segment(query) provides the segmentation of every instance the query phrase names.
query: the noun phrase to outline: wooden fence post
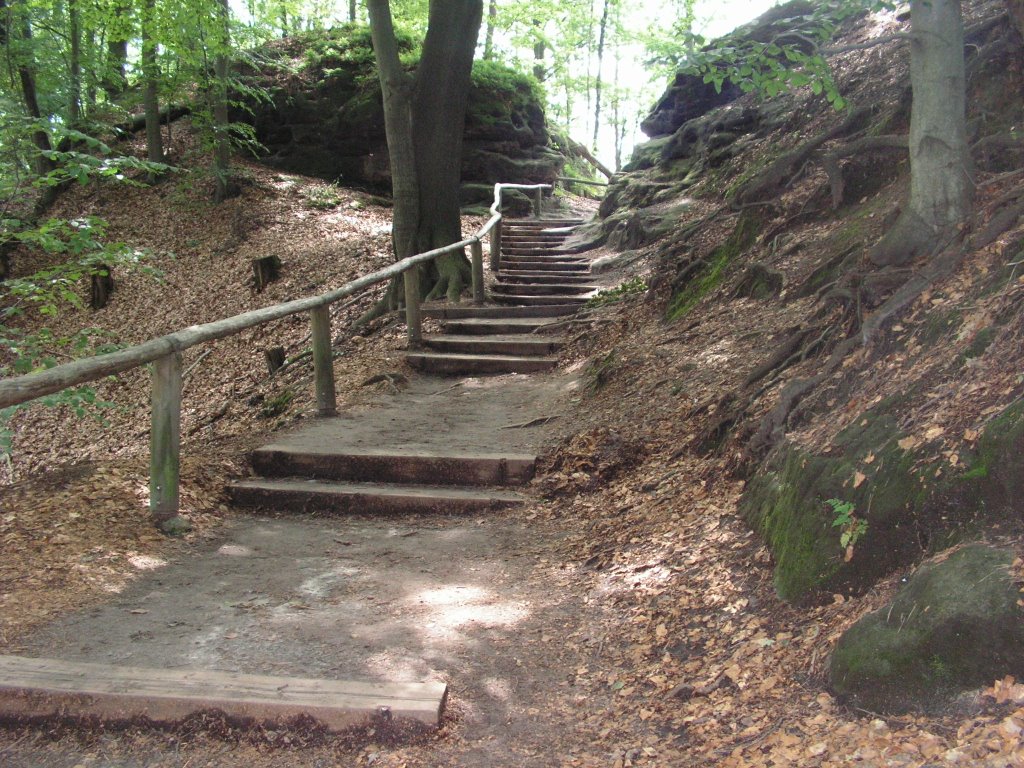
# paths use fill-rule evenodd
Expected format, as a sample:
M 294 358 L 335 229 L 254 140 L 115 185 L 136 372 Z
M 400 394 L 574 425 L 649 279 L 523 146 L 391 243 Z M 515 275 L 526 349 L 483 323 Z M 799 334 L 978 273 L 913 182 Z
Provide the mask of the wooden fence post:
M 337 412 L 335 383 L 333 367 L 333 355 L 331 335 L 330 305 L 322 305 L 311 310 L 312 345 L 316 399 L 318 416 L 325 417 L 334 416 Z
M 154 361 L 152 392 L 151 437 L 150 510 L 158 527 L 167 533 L 180 534 L 190 529 L 188 522 L 179 515 L 180 431 L 182 384 L 182 354 L 175 352 Z
M 419 271 L 419 266 L 414 266 L 403 273 L 406 310 L 407 333 L 408 343 L 411 348 L 418 347 L 422 340 L 422 326 L 420 302 Z
M 495 273 L 500 269 L 500 265 L 502 242 L 502 221 L 498 220 L 493 227 L 491 231 L 490 248 L 490 265 L 491 271 Z
M 537 188 L 534 192 L 533 208 L 534 216 L 539 219 L 542 214 L 543 190 L 542 188 Z
M 472 270 L 472 277 L 473 299 L 475 304 L 483 304 L 485 300 L 483 265 L 483 251 L 482 244 L 479 239 L 471 242 Z

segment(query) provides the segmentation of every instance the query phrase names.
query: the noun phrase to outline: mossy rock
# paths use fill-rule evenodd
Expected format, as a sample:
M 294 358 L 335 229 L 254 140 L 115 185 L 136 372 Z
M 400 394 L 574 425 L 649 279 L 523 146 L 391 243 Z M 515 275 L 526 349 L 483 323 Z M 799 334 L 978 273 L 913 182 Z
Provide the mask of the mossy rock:
M 782 599 L 803 603 L 834 592 L 862 593 L 884 575 L 917 562 L 922 555 L 948 547 L 994 525 L 1020 527 L 1018 503 L 1024 492 L 1024 468 L 1018 460 L 1024 449 L 1024 401 L 1018 401 L 985 427 L 974 451 L 962 453 L 957 471 L 937 457 L 936 449 L 900 428 L 900 416 L 913 401 L 913 391 L 882 401 L 837 435 L 829 454 L 815 454 L 784 443 L 773 452 L 746 487 L 739 506 L 743 517 L 764 539 L 775 560 L 775 586 Z M 832 526 L 837 514 L 826 502 L 834 498 L 852 504 L 858 518 L 868 523 L 848 562 L 840 542 L 840 529 Z
M 664 136 L 638 144 L 634 148 L 630 161 L 622 168 L 623 172 L 632 172 L 650 169 L 654 167 L 659 163 L 664 147 L 672 140 L 672 136 Z
M 841 637 L 831 659 L 830 676 L 832 687 L 841 698 L 854 706 L 883 713 L 899 713 L 918 710 L 933 712 L 947 706 L 962 692 L 983 686 L 1006 675 L 1024 676 L 1024 613 L 1018 605 L 1020 595 L 1009 568 L 1015 556 L 1013 551 L 976 544 L 961 548 L 942 561 L 925 564 L 914 573 L 891 604 L 862 618 Z

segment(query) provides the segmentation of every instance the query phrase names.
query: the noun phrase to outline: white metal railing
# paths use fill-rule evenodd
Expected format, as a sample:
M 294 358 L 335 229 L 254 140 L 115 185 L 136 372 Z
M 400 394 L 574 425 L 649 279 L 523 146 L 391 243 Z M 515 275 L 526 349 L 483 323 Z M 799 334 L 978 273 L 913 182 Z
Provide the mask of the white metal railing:
M 501 253 L 502 194 L 504 190 L 533 191 L 534 216 L 540 217 L 544 190 L 552 190 L 552 185 L 495 184 L 495 198 L 488 221 L 470 238 L 407 258 L 320 295 L 299 299 L 190 327 L 121 350 L 56 366 L 45 370 L 0 381 L 0 409 L 16 405 L 154 362 L 152 383 L 150 509 L 158 526 L 169 531 L 179 524 L 180 419 L 182 386 L 182 351 L 302 312 L 310 313 L 317 415 L 328 416 L 336 414 L 336 397 L 332 355 L 330 305 L 402 274 L 404 281 L 409 345 L 418 345 L 422 339 L 419 282 L 419 266 L 445 254 L 471 249 L 473 301 L 484 302 L 483 255 L 482 238 L 489 233 L 491 267 L 497 270 Z

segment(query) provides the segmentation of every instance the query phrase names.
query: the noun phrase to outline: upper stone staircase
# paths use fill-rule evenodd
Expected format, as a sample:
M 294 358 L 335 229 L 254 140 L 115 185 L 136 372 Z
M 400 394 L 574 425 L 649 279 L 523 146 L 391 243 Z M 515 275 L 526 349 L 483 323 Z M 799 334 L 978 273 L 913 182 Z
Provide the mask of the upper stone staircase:
M 424 306 L 424 316 L 441 319 L 442 333 L 424 336 L 423 349 L 409 351 L 407 361 L 414 367 L 427 373 L 446 375 L 467 375 L 525 373 L 549 370 L 557 365 L 557 353 L 564 343 L 564 337 L 544 333 L 544 329 L 575 313 L 597 290 L 597 286 L 590 284 L 589 260 L 562 247 L 574 227 L 582 222 L 576 219 L 506 220 L 503 227 L 500 265 L 490 291 L 491 306 Z

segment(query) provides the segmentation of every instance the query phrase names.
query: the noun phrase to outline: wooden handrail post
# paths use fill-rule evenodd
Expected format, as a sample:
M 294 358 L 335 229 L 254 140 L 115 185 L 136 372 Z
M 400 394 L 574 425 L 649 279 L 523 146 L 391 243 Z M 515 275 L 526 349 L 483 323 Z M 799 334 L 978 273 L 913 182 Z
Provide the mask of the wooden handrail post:
M 154 362 L 152 385 L 150 501 L 150 510 L 156 524 L 164 532 L 175 534 L 185 533 L 191 527 L 179 513 L 180 431 L 182 384 L 182 356 L 180 352 L 175 352 L 158 359 Z
M 485 300 L 483 265 L 483 251 L 482 244 L 479 240 L 475 240 L 471 245 L 472 286 L 474 303 L 479 304 L 483 304 Z
M 411 348 L 419 347 L 422 340 L 422 323 L 420 302 L 419 267 L 415 266 L 403 272 L 406 310 L 407 333 L 408 343 Z
M 534 208 L 534 216 L 539 219 L 542 215 L 543 192 L 543 188 L 539 188 L 534 191 L 533 210 Z
M 310 310 L 311 324 L 312 352 L 314 367 L 315 390 L 318 416 L 325 417 L 334 416 L 337 412 L 336 393 L 333 366 L 333 351 L 332 346 L 330 309 L 329 305 L 323 305 Z
M 491 231 L 490 250 L 490 268 L 492 272 L 496 273 L 500 268 L 502 241 L 502 221 L 498 220 L 494 225 Z

